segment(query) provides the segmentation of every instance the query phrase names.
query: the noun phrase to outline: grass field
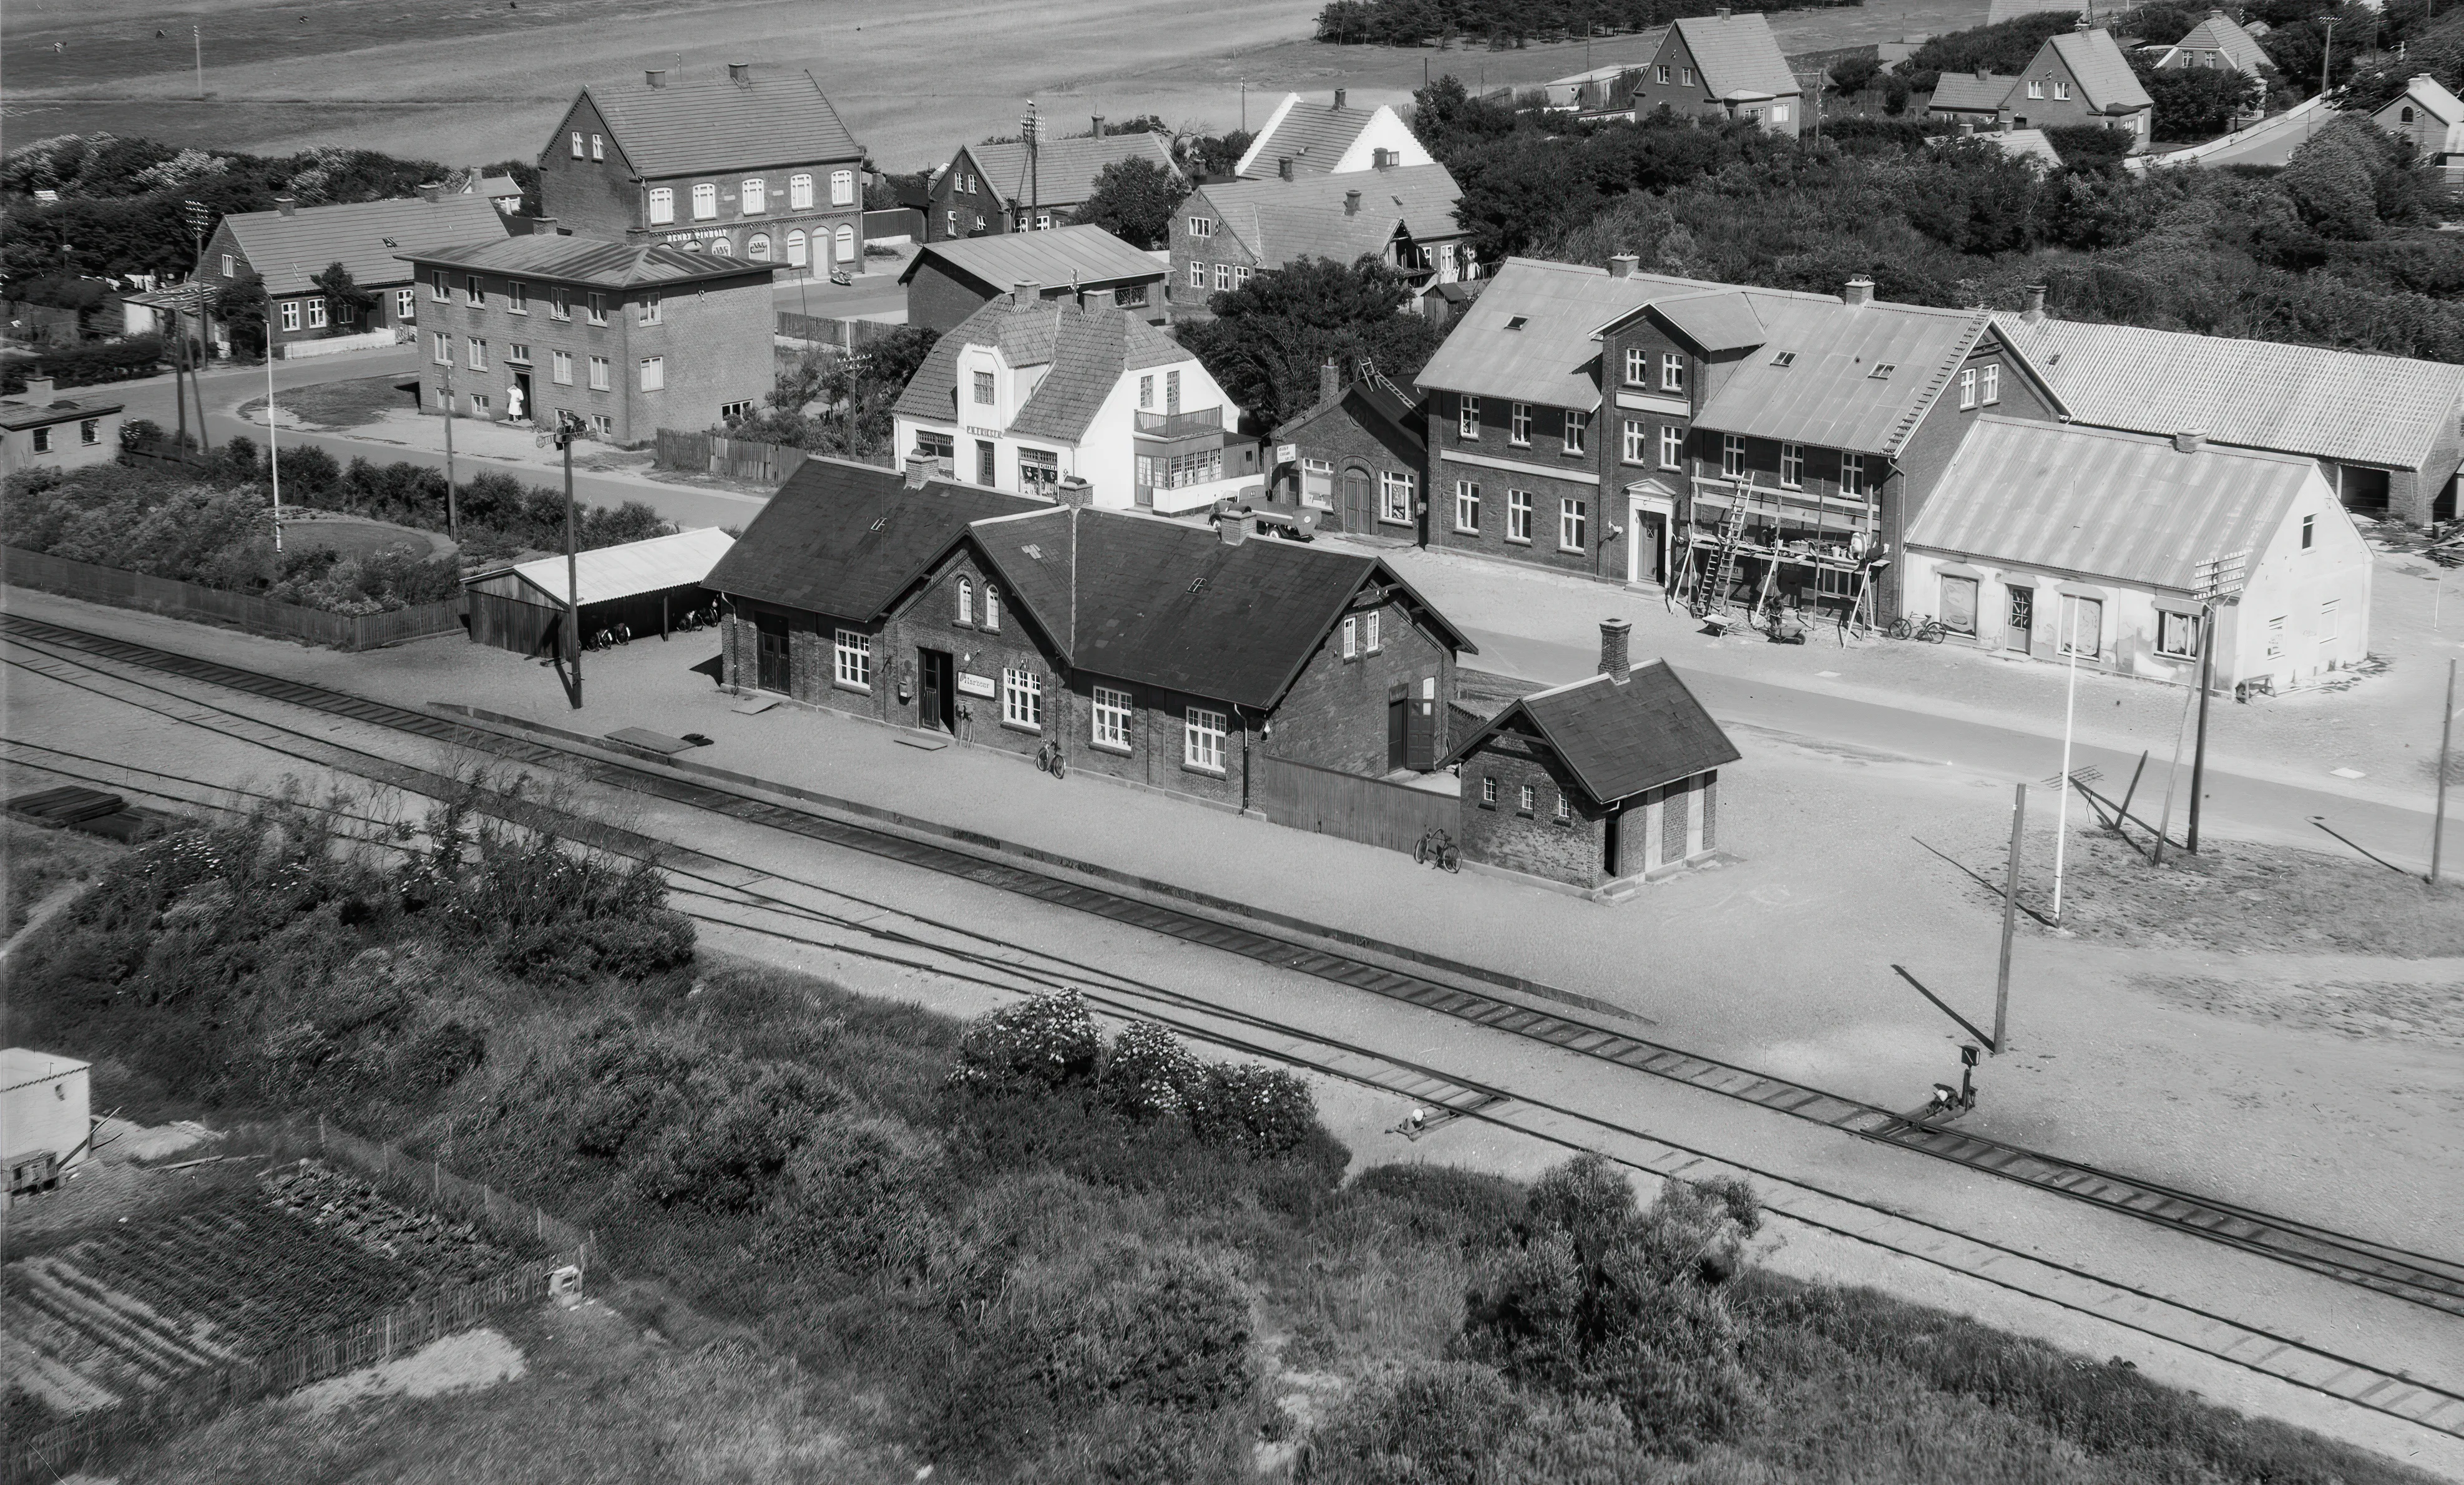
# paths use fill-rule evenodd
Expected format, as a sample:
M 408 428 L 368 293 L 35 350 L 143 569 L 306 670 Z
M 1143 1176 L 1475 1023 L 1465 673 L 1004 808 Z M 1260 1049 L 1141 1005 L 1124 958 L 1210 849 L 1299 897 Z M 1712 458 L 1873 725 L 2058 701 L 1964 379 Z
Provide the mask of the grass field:
M 1402 102 L 1429 70 L 1489 84 L 1531 84 L 1590 66 L 1641 58 L 1636 38 L 1493 52 L 1323 46 L 1309 40 L 1317 0 L 1245 0 L 1200 8 L 1085 0 L 1063 9 L 1013 0 L 928 0 L 889 9 L 861 0 L 779 0 L 665 6 L 646 0 L 522 0 L 517 10 L 494 0 L 335 0 L 309 11 L 258 0 L 213 0 L 169 12 L 152 0 L 22 0 L 0 39 L 11 140 L 103 129 L 189 144 L 287 151 L 322 143 L 352 144 L 464 164 L 532 156 L 582 83 L 637 79 L 643 66 L 681 66 L 688 77 L 746 58 L 781 70 L 810 69 L 880 165 L 900 170 L 946 161 L 957 145 L 1013 129 L 1029 96 L 1067 128 L 1094 112 L 1116 118 L 1144 112 L 1218 130 L 1241 126 L 1244 80 L 1252 128 L 1284 91 L 1347 86 L 1360 102 Z M 1790 53 L 1820 51 L 1982 23 L 1984 0 L 1910 0 L 1906 3 L 1775 14 L 1773 28 Z M 200 101 L 188 31 L 202 25 L 207 99 Z
M 99 838 L 72 830 L 44 828 L 13 818 L 0 819 L 0 894 L 5 894 L 5 924 L 0 924 L 0 940 L 18 931 L 33 909 L 51 893 L 71 882 L 85 880 L 121 849 Z M 31 793 L 62 784 L 63 780 L 33 775 L 15 776 L 11 771 L 11 790 Z

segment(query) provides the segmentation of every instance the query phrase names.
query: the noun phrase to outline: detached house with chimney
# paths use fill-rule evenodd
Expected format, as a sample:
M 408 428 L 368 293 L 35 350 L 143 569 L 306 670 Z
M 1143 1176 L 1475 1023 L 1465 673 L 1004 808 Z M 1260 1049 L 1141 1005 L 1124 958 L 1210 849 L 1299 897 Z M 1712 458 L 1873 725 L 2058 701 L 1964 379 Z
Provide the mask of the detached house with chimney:
M 2411 76 L 2403 94 L 2370 116 L 2380 129 L 2413 143 L 2416 161 L 2438 167 L 2447 186 L 2464 185 L 2464 102 L 2431 75 Z
M 1110 292 L 1046 299 L 1038 284 L 1024 283 L 971 314 L 936 342 L 894 405 L 895 448 L 942 475 L 1004 491 L 1047 498 L 1066 477 L 1085 480 L 1097 506 L 1178 512 L 1199 509 L 1263 483 L 1258 444 L 1239 433 L 1242 414 L 1195 356 L 1139 316 L 1115 304 Z
M 583 88 L 548 139 L 539 158 L 543 215 L 570 233 L 639 244 L 659 243 L 811 275 L 858 267 L 863 257 L 863 181 L 867 157 L 811 75 L 730 63 L 722 74 L 684 80 L 662 69 L 647 70 L 639 83 L 596 84 Z
M 1682 17 L 1671 24 L 1648 63 L 1628 73 L 1632 114 L 1638 120 L 1664 107 L 1676 115 L 1720 122 L 1747 120 L 1773 132 L 1795 136 L 1802 124 L 1801 90 L 1761 12 L 1734 13 L 1724 6 L 1708 16 Z
M 2235 71 L 2251 77 L 2274 71 L 2274 65 L 2255 37 L 2222 10 L 2211 10 L 2205 18 L 2179 41 L 2164 49 L 2154 65 L 2161 69 L 2205 68 Z
M 1097 137 L 1045 140 L 1032 148 L 1021 141 L 962 146 L 928 186 L 925 207 L 927 243 L 1067 227 L 1090 197 L 1102 171 L 1122 160 L 1142 159 L 1178 179 L 1181 173 L 1165 136 L 1148 132 L 1102 136 L 1100 116 L 1096 119 Z
M 1191 193 L 1172 219 L 1170 285 L 1175 303 L 1201 307 L 1213 295 L 1243 287 L 1252 274 L 1312 257 L 1349 265 L 1364 255 L 1394 268 L 1421 288 L 1470 279 L 1476 271 L 1466 233 L 1454 215 L 1461 190 L 1443 164 L 1396 164 L 1394 152 L 1380 148 L 1369 169 L 1330 174 L 1287 173 L 1203 185 Z
M 392 343 L 413 332 L 420 316 L 410 270 L 398 254 L 451 245 L 504 241 L 517 227 L 481 196 L 449 192 L 440 185 L 422 186 L 416 197 L 374 202 L 303 207 L 288 196 L 278 198 L 275 210 L 226 214 L 209 239 L 192 281 L 218 290 L 253 273 L 262 281 L 267 299 L 267 334 L 274 354 L 287 358 Z M 333 300 L 314 280 L 339 261 L 360 290 L 375 295 L 376 303 L 355 314 Z
M 1978 130 L 2025 131 L 2091 124 L 2116 129 L 2129 135 L 2129 152 L 2145 151 L 2150 140 L 2152 101 L 2109 33 L 2082 26 L 2078 30 L 2049 37 L 2021 75 L 2013 76 L 1987 72 L 1943 73 L 1927 104 L 1927 116 L 1973 125 Z
M 1346 89 L 1337 88 L 1327 104 L 1307 101 L 1299 94 L 1287 94 L 1279 102 L 1233 171 L 1243 181 L 1306 175 L 1347 174 L 1386 166 L 1416 166 L 1433 164 L 1435 160 L 1390 105 L 1362 109 L 1348 105 Z

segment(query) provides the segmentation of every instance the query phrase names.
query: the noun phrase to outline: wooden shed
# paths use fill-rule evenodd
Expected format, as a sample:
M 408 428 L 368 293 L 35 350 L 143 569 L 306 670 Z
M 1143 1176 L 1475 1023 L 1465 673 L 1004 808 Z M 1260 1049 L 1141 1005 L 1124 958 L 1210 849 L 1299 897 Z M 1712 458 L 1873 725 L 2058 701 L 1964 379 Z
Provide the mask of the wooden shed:
M 688 614 L 711 608 L 716 597 L 702 585 L 711 569 L 733 545 L 733 538 L 718 529 L 702 529 L 580 553 L 574 562 L 583 636 L 626 624 L 634 638 L 664 637 L 680 626 Z M 471 641 L 528 655 L 545 655 L 560 644 L 568 594 L 567 558 L 558 555 L 482 573 L 465 579 Z

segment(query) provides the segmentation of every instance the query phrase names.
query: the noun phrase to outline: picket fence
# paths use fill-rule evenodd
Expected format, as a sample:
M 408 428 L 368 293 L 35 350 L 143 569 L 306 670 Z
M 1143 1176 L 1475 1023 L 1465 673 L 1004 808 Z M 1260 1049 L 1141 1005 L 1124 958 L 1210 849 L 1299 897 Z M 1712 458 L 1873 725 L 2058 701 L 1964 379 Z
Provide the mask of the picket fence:
M 693 432 L 660 428 L 656 433 L 654 462 L 660 468 L 711 474 L 776 488 L 793 474 L 809 456 L 803 449 L 705 432 Z
M 274 1154 L 313 1153 L 367 1177 L 381 1189 L 411 1196 L 415 1205 L 457 1211 L 507 1236 L 525 1237 L 551 1248 L 549 1256 L 526 1259 L 487 1279 L 429 1294 L 349 1327 L 310 1335 L 282 1349 L 182 1376 L 36 1435 L 7 1441 L 5 1480 L 52 1480 L 77 1467 L 99 1464 L 115 1451 L 174 1435 L 249 1402 L 383 1362 L 479 1323 L 495 1312 L 546 1299 L 554 1271 L 570 1265 L 587 1272 L 596 1256 L 595 1234 L 386 1144 L 360 1139 L 319 1119 L 315 1122 L 240 1125 L 228 1132 L 223 1148 Z
M 224 624 L 251 633 L 355 651 L 459 631 L 461 605 L 457 599 L 361 616 L 346 616 L 267 600 L 255 596 L 53 557 L 11 547 L 0 550 L 7 583 L 112 605 L 151 611 L 178 618 Z

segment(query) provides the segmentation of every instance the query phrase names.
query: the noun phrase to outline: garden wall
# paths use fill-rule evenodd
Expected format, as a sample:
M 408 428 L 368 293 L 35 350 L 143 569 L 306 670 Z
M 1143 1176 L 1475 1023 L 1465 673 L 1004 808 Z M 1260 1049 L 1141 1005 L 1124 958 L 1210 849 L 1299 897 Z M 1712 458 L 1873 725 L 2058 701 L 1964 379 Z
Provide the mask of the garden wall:
M 65 559 L 11 547 L 3 549 L 6 582 L 101 603 L 151 611 L 186 620 L 219 623 L 255 634 L 355 651 L 460 631 L 462 606 L 458 600 L 411 606 L 366 616 L 345 616 L 275 601 L 249 595 Z

